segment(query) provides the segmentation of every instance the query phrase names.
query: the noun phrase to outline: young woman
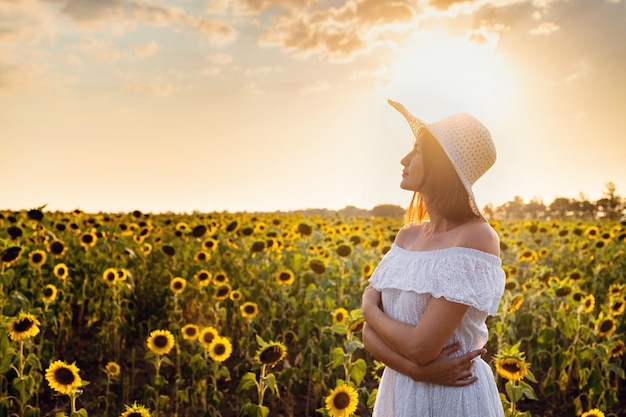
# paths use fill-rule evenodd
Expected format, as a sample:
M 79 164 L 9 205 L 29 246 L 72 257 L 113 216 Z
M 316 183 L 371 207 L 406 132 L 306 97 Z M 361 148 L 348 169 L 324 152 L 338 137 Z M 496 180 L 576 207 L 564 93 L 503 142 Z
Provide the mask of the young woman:
M 371 277 L 362 299 L 362 311 L 366 322 L 363 337 L 366 349 L 387 365 L 381 379 L 373 413 L 373 417 L 502 417 L 504 413 L 491 367 L 478 356 L 489 338 L 485 319 L 497 312 L 504 289 L 505 274 L 501 267 L 499 237 L 479 211 L 471 187 L 495 162 L 496 152 L 490 133 L 477 119 L 467 114 L 457 114 L 428 125 L 413 116 L 400 104 L 389 101 L 407 119 L 415 137 L 413 149 L 402 159 L 403 171 L 401 188 L 414 192 L 405 224 L 398 233 L 392 248 L 383 258 Z

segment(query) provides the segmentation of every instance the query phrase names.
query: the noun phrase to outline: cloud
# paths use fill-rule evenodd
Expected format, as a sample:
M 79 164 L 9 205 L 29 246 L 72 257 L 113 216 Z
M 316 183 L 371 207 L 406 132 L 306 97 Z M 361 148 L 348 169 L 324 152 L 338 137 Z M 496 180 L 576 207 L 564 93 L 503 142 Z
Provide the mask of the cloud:
M 90 37 L 82 40 L 78 43 L 77 48 L 89 55 L 94 61 L 101 62 L 108 62 L 112 63 L 118 61 L 121 55 L 119 51 L 110 43 L 102 41 Z
M 573 72 L 566 76 L 563 80 L 566 83 L 572 83 L 584 78 L 588 76 L 593 70 L 592 68 L 586 59 L 581 59 L 576 65 L 576 67 Z
M 559 30 L 560 26 L 555 23 L 551 22 L 546 22 L 529 30 L 530 35 L 548 35 Z
M 234 27 L 223 22 L 189 14 L 183 9 L 179 7 L 169 7 L 151 3 L 145 0 L 99 0 L 95 1 L 77 0 L 46 0 L 60 5 L 60 13 L 75 22 L 86 30 L 93 30 L 108 26 L 125 27 L 124 31 L 139 24 L 160 27 L 168 27 L 178 25 L 201 32 L 212 44 L 221 45 L 234 41 L 238 33 Z
M 216 54 L 211 54 L 207 56 L 206 60 L 213 64 L 220 65 L 226 65 L 232 62 L 234 58 L 230 55 L 222 53 L 214 53 Z
M 300 89 L 300 93 L 306 95 L 320 92 L 325 91 L 330 89 L 331 85 L 329 82 L 325 81 L 317 81 L 316 83 L 309 85 L 306 86 Z
M 133 47 L 133 51 L 137 57 L 141 58 L 145 58 L 153 56 L 157 54 L 160 48 L 158 43 L 152 40 L 151 42 Z
M 208 4 L 205 11 L 209 13 L 223 13 L 230 10 L 235 15 L 256 15 L 261 13 L 270 8 L 282 8 L 287 9 L 300 10 L 316 4 L 319 0 L 209 0 Z
M 161 97 L 167 97 L 182 90 L 182 86 L 178 83 L 164 81 L 159 75 L 152 80 L 148 81 L 128 81 L 122 85 L 123 87 L 128 90 L 136 93 Z
M 259 38 L 259 45 L 265 47 L 279 47 L 286 51 L 305 56 L 315 54 L 332 61 L 351 61 L 358 55 L 366 52 L 387 39 L 391 32 L 403 29 L 397 24 L 407 24 L 413 21 L 415 15 L 413 9 L 408 4 L 397 2 L 381 2 L 377 0 L 356 0 L 346 2 L 342 7 L 310 12 L 302 11 L 297 12 L 293 11 L 275 16 L 269 28 Z

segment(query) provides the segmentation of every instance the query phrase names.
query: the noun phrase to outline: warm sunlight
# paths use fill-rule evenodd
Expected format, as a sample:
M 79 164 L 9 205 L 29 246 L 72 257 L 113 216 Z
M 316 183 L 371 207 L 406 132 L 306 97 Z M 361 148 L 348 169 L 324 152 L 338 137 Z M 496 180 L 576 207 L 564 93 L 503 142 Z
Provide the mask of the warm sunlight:
M 421 115 L 427 119 L 458 111 L 465 111 L 480 115 L 488 114 L 501 105 L 513 92 L 513 83 L 504 57 L 496 53 L 497 35 L 487 36 L 481 34 L 479 43 L 466 38 L 454 37 L 443 33 L 421 32 L 414 37 L 410 46 L 397 50 L 398 59 L 393 66 L 393 79 L 388 88 L 390 97 L 407 97 L 417 103 L 423 104 L 420 99 L 427 98 L 430 102 L 427 107 L 430 114 Z

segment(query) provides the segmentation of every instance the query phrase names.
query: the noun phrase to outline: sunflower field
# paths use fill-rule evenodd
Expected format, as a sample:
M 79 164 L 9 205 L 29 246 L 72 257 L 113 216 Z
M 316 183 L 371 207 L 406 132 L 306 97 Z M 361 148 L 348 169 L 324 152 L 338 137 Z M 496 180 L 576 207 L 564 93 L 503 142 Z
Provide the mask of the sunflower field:
M 51 212 L 35 209 L 28 211 L 0 211 L 0 416 L 155 416 L 298 416 L 369 416 L 375 399 L 377 381 L 384 366 L 364 351 L 360 336 L 363 321 L 359 310 L 361 294 L 378 261 L 389 250 L 403 219 L 376 217 L 317 216 L 300 213 L 206 213 L 182 214 Z M 498 314 L 489 318 L 490 338 L 486 360 L 492 365 L 507 416 L 626 416 L 624 312 L 626 305 L 625 223 L 616 222 L 534 221 L 491 221 L 501 238 L 503 266 L 507 274 L 506 289 Z

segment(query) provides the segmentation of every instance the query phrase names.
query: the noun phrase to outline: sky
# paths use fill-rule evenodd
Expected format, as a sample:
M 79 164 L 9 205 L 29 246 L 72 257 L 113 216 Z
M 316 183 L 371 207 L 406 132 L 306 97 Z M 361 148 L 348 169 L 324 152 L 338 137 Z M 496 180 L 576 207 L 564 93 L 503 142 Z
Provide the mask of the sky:
M 412 114 L 429 123 L 459 112 L 472 113 L 490 129 L 499 156 L 495 164 L 473 187 L 479 206 L 499 205 L 518 197 L 552 202 L 555 197 L 600 199 L 609 181 L 615 183 L 618 194 L 626 196 L 626 0 L 37 0 L 0 0 L 0 209 L 20 210 L 46 206 L 46 210 L 101 212 L 287 211 L 311 208 L 341 209 L 349 205 L 369 209 L 381 204 L 407 205 L 412 194 L 399 188 L 402 170 L 400 160 L 412 147 L 412 134 L 404 118 L 386 103 L 389 98 L 403 103 Z

